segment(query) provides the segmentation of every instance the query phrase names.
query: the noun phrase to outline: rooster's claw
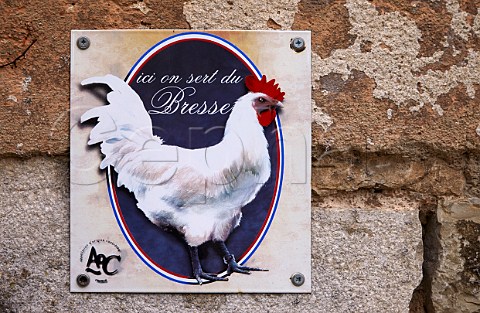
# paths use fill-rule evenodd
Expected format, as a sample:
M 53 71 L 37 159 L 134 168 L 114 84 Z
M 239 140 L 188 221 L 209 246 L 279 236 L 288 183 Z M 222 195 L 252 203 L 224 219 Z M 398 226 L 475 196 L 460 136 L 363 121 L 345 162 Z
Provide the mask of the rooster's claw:
M 257 268 L 253 267 L 241 266 L 236 262 L 234 255 L 229 252 L 224 241 L 218 241 L 216 242 L 219 248 L 221 253 L 224 255 L 223 259 L 224 263 L 228 266 L 227 271 L 227 275 L 230 275 L 235 272 L 249 275 L 251 270 L 252 271 L 269 271 L 266 269 Z
M 229 264 L 227 271 L 228 276 L 229 275 L 234 272 L 239 273 L 246 274 L 250 275 L 250 271 L 268 271 L 268 269 L 256 268 L 244 266 L 239 266 L 238 263 L 235 262 L 234 266 Z
M 218 277 L 217 274 L 211 273 L 205 273 L 202 271 L 200 272 L 194 274 L 194 275 L 199 284 L 200 285 L 204 284 L 203 283 L 202 279 L 210 281 L 228 281 L 228 278 L 222 277 Z

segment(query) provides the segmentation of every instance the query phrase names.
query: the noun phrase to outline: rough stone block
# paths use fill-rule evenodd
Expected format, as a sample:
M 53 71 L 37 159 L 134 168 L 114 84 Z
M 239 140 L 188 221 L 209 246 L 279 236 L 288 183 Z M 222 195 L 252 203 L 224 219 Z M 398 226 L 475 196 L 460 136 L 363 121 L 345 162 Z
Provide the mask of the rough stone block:
M 194 312 L 212 310 L 230 312 L 238 310 L 253 312 L 364 312 L 408 312 L 408 305 L 414 289 L 420 283 L 422 258 L 421 228 L 418 219 L 418 203 L 402 195 L 378 195 L 365 192 L 359 192 L 327 198 L 313 210 L 313 240 L 312 244 L 313 294 L 280 294 L 262 295 L 250 294 L 210 295 L 70 294 L 69 289 L 69 227 L 68 158 L 37 157 L 26 160 L 12 158 L 0 159 L 0 175 L 2 179 L 0 191 L 0 234 L 2 241 L 0 252 L 0 278 L 3 282 L 0 286 L 0 312 L 73 312 L 77 311 L 170 312 Z
M 437 313 L 467 313 L 480 311 L 480 198 L 444 198 L 440 203 L 438 213 L 438 221 L 440 225 L 439 237 L 441 245 L 440 257 L 438 261 L 438 266 L 432 281 L 432 301 Z
M 418 217 L 418 203 L 410 199 L 400 196 L 395 197 L 378 195 L 365 192 L 359 192 L 354 195 L 348 194 L 327 198 L 313 212 L 313 231 L 314 237 L 312 266 L 315 270 L 315 296 L 319 305 L 317 312 L 408 312 L 413 291 L 419 284 L 422 277 L 421 267 L 423 259 L 422 232 Z

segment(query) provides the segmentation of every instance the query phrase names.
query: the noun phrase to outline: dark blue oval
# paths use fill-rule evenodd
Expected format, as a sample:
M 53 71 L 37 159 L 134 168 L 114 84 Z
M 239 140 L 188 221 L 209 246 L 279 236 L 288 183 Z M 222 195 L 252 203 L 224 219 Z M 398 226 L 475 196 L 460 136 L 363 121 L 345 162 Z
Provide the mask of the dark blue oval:
M 217 36 L 206 34 L 185 33 L 165 39 L 147 51 L 133 67 L 126 80 L 139 95 L 144 103 L 146 110 L 154 113 L 160 109 L 151 102 L 158 90 L 170 86 L 181 88 L 192 86 L 196 87 L 195 94 L 188 98 L 187 102 L 200 104 L 205 101 L 210 107 L 216 100 L 218 108 L 227 103 L 233 105 L 238 98 L 248 92 L 242 80 L 249 75 L 259 75 L 257 69 L 244 60 L 251 62 L 240 50 Z M 135 196 L 123 187 L 116 187 L 117 175 L 115 171 L 111 171 L 111 177 L 109 184 L 115 214 L 123 233 L 134 250 L 145 263 L 159 274 L 179 283 L 197 283 L 193 280 L 185 279 L 193 276 L 187 245 L 181 236 L 174 231 L 161 229 L 151 223 L 137 207 Z M 240 226 L 233 231 L 226 243 L 228 247 L 238 260 L 245 262 L 261 242 L 273 217 L 279 195 L 281 182 L 280 167 L 281 163 L 279 135 L 276 123 L 272 123 L 265 131 L 271 162 L 271 175 L 254 200 L 242 209 L 243 216 Z M 230 114 L 182 114 L 181 109 L 171 109 L 168 114 L 151 114 L 154 134 L 162 138 L 166 144 L 194 149 L 214 145 L 221 141 L 223 134 L 223 128 Z M 200 261 L 205 272 L 219 273 L 227 269 L 222 258 L 209 241 L 199 247 Z M 239 83 L 226 84 L 221 82 L 222 78 L 232 75 L 242 79 Z M 196 84 L 188 81 L 207 74 L 210 78 L 202 77 L 207 83 Z M 174 75 L 182 78 L 179 82 Z M 165 44 L 169 39 L 171 43 Z

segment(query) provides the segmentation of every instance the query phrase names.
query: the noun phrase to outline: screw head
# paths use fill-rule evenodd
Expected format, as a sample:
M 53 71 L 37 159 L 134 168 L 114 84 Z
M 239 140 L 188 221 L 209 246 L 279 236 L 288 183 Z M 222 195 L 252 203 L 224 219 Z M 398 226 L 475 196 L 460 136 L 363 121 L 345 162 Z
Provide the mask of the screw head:
M 297 287 L 302 286 L 305 282 L 305 276 L 301 273 L 294 273 L 290 278 L 291 281 L 293 285 Z
M 77 276 L 76 280 L 77 284 L 81 287 L 85 287 L 89 285 L 90 281 L 90 279 L 88 275 L 84 274 L 81 274 Z
M 84 36 L 77 38 L 77 46 L 79 49 L 84 50 L 88 49 L 90 45 L 90 41 L 88 37 Z
M 294 37 L 296 38 L 292 38 L 290 42 L 290 48 L 296 52 L 300 52 L 304 50 L 306 46 L 305 47 L 305 42 L 303 38 L 299 37 Z

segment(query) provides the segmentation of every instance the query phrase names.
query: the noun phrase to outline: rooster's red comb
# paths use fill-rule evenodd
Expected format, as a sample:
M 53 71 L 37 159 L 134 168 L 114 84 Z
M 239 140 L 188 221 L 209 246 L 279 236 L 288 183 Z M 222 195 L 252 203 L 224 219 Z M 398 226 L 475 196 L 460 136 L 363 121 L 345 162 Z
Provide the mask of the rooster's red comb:
M 260 92 L 265 94 L 279 101 L 283 101 L 285 93 L 281 91 L 277 84 L 275 84 L 275 78 L 267 82 L 266 76 L 264 74 L 260 80 L 253 75 L 245 77 L 245 81 L 246 87 L 252 92 Z

